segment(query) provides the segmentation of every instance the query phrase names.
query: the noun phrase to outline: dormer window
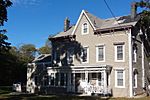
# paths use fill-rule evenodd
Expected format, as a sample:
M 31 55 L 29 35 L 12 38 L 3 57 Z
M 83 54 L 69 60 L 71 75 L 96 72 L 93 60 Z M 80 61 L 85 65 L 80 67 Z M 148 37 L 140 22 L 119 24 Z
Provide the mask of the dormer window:
M 85 22 L 82 26 L 82 34 L 88 34 L 88 24 L 86 23 Z

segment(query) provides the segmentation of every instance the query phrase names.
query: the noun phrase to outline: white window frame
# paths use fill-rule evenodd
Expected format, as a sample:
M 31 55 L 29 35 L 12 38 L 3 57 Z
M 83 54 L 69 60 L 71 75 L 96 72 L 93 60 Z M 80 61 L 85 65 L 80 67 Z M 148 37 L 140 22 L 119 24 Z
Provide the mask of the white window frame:
M 115 87 L 118 88 L 125 88 L 125 72 L 124 68 L 117 68 L 119 69 L 115 69 Z M 123 86 L 118 86 L 118 79 L 117 72 L 121 70 L 122 72 L 123 70 Z
M 133 80 L 134 84 L 133 82 L 133 88 L 137 88 L 137 73 L 134 74 L 135 68 L 133 68 Z M 135 83 L 135 87 L 134 85 Z
M 96 48 L 96 62 L 105 62 L 105 45 L 97 45 Z M 98 59 L 99 55 L 98 57 L 99 53 L 98 51 L 100 47 L 104 48 L 103 49 L 103 60 L 99 61 L 99 57 Z
M 86 22 L 82 24 L 81 32 L 83 36 L 84 35 L 89 34 L 89 24 Z M 84 24 L 87 24 L 87 31 L 88 32 L 84 33 L 84 27 L 85 29 Z
M 137 62 L 137 50 L 133 50 L 133 59 L 134 57 L 133 62 Z
M 137 88 L 137 74 L 135 74 L 133 78 L 136 79 L 132 82 L 136 82 L 134 84 L 136 85 L 132 87 Z
M 125 60 L 125 45 L 123 44 L 116 44 L 118 45 L 114 45 L 115 51 L 115 62 L 124 62 Z M 118 60 L 117 55 L 117 46 L 122 46 L 123 54 L 123 59 L 122 60 Z
M 81 51 L 81 63 L 85 63 L 89 63 L 89 47 L 87 46 L 83 46 L 83 48 L 87 48 L 87 61 L 85 62 L 83 62 L 82 55 L 83 57 L 83 51 Z

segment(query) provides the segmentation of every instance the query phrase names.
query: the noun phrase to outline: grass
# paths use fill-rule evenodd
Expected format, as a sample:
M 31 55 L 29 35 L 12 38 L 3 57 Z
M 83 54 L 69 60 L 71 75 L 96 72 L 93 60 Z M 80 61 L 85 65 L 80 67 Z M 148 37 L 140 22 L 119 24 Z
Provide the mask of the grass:
M 133 98 L 102 98 L 98 96 L 78 96 L 64 95 L 40 95 L 22 94 L 18 95 L 4 94 L 0 94 L 0 100 L 150 100 L 150 97 Z
M 11 93 L 11 91 L 12 93 L 11 88 L 6 88 L 8 87 L 1 88 L 0 86 L 0 100 L 150 100 L 150 97 L 133 98 L 102 98 L 99 96 L 83 96 L 67 95 L 42 95 L 26 94 L 21 93 L 23 94 L 21 94 L 17 93 L 19 94 L 15 94 Z

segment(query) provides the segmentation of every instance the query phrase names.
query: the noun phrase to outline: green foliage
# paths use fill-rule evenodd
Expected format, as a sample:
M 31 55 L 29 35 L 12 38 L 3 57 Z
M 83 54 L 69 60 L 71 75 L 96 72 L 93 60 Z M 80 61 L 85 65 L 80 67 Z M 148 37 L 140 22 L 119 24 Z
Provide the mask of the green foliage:
M 26 45 L 22 45 L 19 49 L 15 47 L 10 47 L 12 48 L 8 51 L 10 52 L 2 52 L 0 56 L 0 81 L 0 85 L 11 85 L 15 82 L 20 82 L 25 84 L 26 82 L 26 67 L 28 63 L 34 59 L 34 55 L 33 55 L 36 50 L 34 45 L 30 44 L 24 44 Z
M 30 62 L 35 58 L 36 52 L 37 51 L 35 46 L 32 44 L 26 44 L 22 45 L 19 49 L 19 51 L 20 55 L 21 53 L 20 58 L 26 62 Z
M 44 46 L 40 48 L 39 49 L 39 53 L 42 54 L 50 54 L 51 52 L 51 48 L 47 47 L 49 46 Z
M 51 42 L 48 40 L 46 40 L 45 45 L 46 46 L 44 46 L 40 48 L 39 48 L 38 52 L 40 53 L 38 54 L 51 54 Z
M 140 27 L 141 28 L 143 33 L 144 33 L 143 39 L 144 37 L 144 39 L 149 41 L 150 39 L 150 1 L 148 0 L 141 0 L 140 2 L 136 2 L 136 6 L 142 8 L 143 8 L 143 10 L 141 14 Z
M 150 8 L 150 4 L 149 0 L 141 0 L 141 1 L 136 3 L 138 7 L 145 8 Z
M 5 30 L 0 30 L 0 53 L 6 51 L 8 51 L 10 48 L 10 43 L 9 43 L 5 41 L 9 39 L 8 38 L 5 34 L 5 32 L 4 34 Z
M 13 3 L 9 0 L 0 0 L 0 26 L 3 26 L 5 21 L 6 23 L 8 19 L 7 18 L 7 8 L 11 6 L 12 4 Z M 9 51 L 7 50 L 10 49 L 10 43 L 6 42 L 7 39 L 8 41 L 8 37 L 5 35 L 6 31 L 7 30 L 0 30 L 0 53 L 5 51 Z
M 7 18 L 7 8 L 11 6 L 12 4 L 13 3 L 9 0 L 0 0 L 0 26 L 3 26 L 5 21 L 6 23 L 8 19 Z

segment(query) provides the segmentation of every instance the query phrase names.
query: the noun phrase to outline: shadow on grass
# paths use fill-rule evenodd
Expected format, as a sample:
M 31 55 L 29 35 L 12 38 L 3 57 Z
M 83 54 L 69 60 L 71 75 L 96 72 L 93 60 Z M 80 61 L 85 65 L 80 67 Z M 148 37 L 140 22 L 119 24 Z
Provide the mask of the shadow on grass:
M 0 97 L 0 100 L 109 100 L 109 98 L 102 98 L 99 96 L 79 96 L 65 95 L 44 95 L 46 96 L 42 95 L 37 95 L 25 94 L 22 94 L 18 95 L 8 95 L 1 99 Z

